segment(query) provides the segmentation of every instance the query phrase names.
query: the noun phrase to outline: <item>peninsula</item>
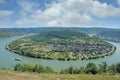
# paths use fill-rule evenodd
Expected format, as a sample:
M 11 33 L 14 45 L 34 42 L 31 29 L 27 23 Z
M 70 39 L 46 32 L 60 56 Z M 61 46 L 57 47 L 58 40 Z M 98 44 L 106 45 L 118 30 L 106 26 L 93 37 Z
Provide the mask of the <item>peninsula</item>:
M 56 60 L 78 60 L 78 59 L 82 60 L 95 59 L 104 57 L 110 55 L 115 52 L 116 47 L 113 45 L 109 43 L 99 39 L 95 38 L 93 38 L 84 33 L 73 30 L 56 30 L 58 31 L 53 31 L 43 32 L 43 33 L 31 36 L 19 39 L 10 43 L 6 46 L 7 49 L 15 53 L 29 57 L 45 59 Z

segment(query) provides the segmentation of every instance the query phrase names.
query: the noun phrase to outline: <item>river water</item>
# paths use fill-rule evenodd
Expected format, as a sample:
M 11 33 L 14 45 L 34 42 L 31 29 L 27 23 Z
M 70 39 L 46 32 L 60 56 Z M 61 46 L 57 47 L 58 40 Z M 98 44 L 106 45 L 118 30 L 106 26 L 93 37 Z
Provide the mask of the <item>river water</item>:
M 65 61 L 53 60 L 37 59 L 27 57 L 21 56 L 17 54 L 15 54 L 5 49 L 6 44 L 10 43 L 10 42 L 26 36 L 26 35 L 22 36 L 17 36 L 9 38 L 1 39 L 0 42 L 0 68 L 2 68 L 13 69 L 14 65 L 19 63 L 22 64 L 40 64 L 44 66 L 48 66 L 52 68 L 56 71 L 61 71 L 59 70 L 64 69 L 70 67 L 70 66 L 77 67 L 85 66 L 87 63 L 92 62 L 96 64 L 97 65 L 104 61 L 105 63 L 106 61 L 108 65 L 114 64 L 120 62 L 120 43 L 110 42 L 112 44 L 116 46 L 117 48 L 114 54 L 110 56 L 103 58 L 101 58 L 93 60 L 85 60 L 81 61 L 83 60 L 69 61 Z M 23 59 L 21 61 L 17 61 L 12 58 L 19 58 Z

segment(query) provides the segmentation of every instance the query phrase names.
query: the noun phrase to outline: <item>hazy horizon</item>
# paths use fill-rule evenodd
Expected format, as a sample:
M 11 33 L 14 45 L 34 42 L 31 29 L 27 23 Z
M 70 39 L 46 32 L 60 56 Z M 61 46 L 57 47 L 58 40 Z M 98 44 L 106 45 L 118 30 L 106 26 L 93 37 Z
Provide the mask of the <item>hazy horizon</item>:
M 94 28 L 98 28 L 103 29 L 101 28 L 106 29 L 120 29 L 119 27 L 0 27 L 0 29 L 10 29 L 14 28 L 18 29 L 23 28 L 23 29 L 30 28 L 92 28 L 90 29 Z

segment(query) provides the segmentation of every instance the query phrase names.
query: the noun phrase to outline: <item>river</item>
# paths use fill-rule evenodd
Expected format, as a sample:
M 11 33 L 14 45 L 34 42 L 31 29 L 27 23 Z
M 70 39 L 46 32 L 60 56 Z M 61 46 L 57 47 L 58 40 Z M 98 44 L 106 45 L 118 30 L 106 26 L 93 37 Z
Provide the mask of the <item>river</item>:
M 17 54 L 15 54 L 5 49 L 6 44 L 10 43 L 10 42 L 26 36 L 28 35 L 23 35 L 25 36 L 17 36 L 9 38 L 1 39 L 0 42 L 0 68 L 2 68 L 13 69 L 14 65 L 19 63 L 22 64 L 40 64 L 44 66 L 48 66 L 52 68 L 56 71 L 61 71 L 59 70 L 64 69 L 70 67 L 70 66 L 77 67 L 85 66 L 87 63 L 92 62 L 96 64 L 97 65 L 104 61 L 105 63 L 106 61 L 108 65 L 114 64 L 120 62 L 120 43 L 110 42 L 112 44 L 116 46 L 117 48 L 114 54 L 110 56 L 103 58 L 101 58 L 93 60 L 85 60 L 81 61 L 83 60 L 69 61 L 65 61 L 53 60 L 37 59 L 27 57 L 21 56 Z M 19 58 L 23 59 L 21 61 L 17 61 L 12 58 Z

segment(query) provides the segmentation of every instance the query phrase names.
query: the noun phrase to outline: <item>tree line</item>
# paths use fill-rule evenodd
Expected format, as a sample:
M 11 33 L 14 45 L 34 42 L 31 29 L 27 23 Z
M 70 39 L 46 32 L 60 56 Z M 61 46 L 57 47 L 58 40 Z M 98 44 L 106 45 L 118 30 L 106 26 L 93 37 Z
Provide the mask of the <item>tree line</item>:
M 93 63 L 89 63 L 84 67 L 76 68 L 71 66 L 71 67 L 64 69 L 59 72 L 61 74 L 101 74 L 108 73 L 113 75 L 117 73 L 117 74 L 120 73 L 120 63 L 116 64 L 115 64 L 108 66 L 106 62 L 102 62 L 102 63 L 98 65 L 98 66 Z M 14 70 L 17 71 L 26 72 L 24 71 L 30 72 L 45 73 L 58 73 L 56 72 L 51 68 L 49 67 L 44 67 L 41 65 L 35 64 L 37 65 L 30 64 L 26 64 L 20 65 L 22 64 L 17 64 L 14 66 Z
M 35 64 L 37 65 L 30 64 L 26 64 L 20 65 L 22 64 L 17 64 L 14 66 L 14 70 L 16 71 L 27 72 L 25 71 L 30 72 L 43 73 L 55 73 L 53 69 L 47 66 L 48 67 L 44 67 L 41 65 Z
M 78 68 L 70 67 L 66 69 L 60 71 L 62 72 L 59 73 L 64 74 L 102 74 L 107 73 L 115 75 L 113 74 L 118 73 L 120 73 L 120 63 L 116 64 L 115 64 L 108 66 L 106 62 L 103 62 L 97 66 L 93 63 L 89 63 L 85 66 L 87 67 L 82 67 Z

